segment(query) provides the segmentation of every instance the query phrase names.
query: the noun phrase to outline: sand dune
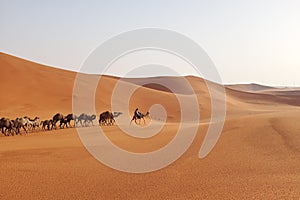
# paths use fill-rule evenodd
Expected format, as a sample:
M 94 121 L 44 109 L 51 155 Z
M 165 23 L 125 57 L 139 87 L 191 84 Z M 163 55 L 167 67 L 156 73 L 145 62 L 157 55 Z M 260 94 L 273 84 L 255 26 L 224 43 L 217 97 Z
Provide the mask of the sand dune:
M 97 88 L 95 98 L 97 116 L 101 112 L 110 109 L 113 90 L 117 83 L 126 88 L 139 86 L 130 99 L 127 112 L 131 114 L 137 105 L 142 112 L 148 111 L 153 104 L 161 104 L 168 114 L 164 128 L 154 137 L 140 140 L 122 133 L 119 126 L 103 127 L 104 132 L 113 143 L 126 150 L 134 152 L 147 152 L 159 149 L 172 140 L 179 126 L 181 111 L 176 95 L 191 99 L 194 91 L 198 99 L 201 116 L 199 121 L 200 125 L 195 139 L 191 146 L 178 160 L 162 170 L 144 174 L 129 174 L 114 170 L 100 163 L 89 154 L 81 142 L 75 128 L 32 133 L 28 136 L 0 137 L 0 199 L 125 199 L 291 199 L 300 199 L 300 193 L 300 91 L 296 89 L 288 90 L 255 85 L 231 86 L 226 87 L 227 117 L 221 137 L 212 152 L 204 159 L 198 159 L 198 153 L 204 137 L 208 128 L 211 115 L 211 100 L 205 80 L 197 77 L 185 77 L 193 87 L 193 91 L 179 81 L 180 77 L 157 77 L 148 79 L 152 84 L 143 85 L 144 79 L 123 79 L 107 76 L 102 76 Z M 51 118 L 57 111 L 66 114 L 72 112 L 72 101 L 73 87 L 76 73 L 38 64 L 2 53 L 0 53 L 0 65 L 2 90 L 0 94 L 0 117 L 39 116 L 43 119 Z M 179 90 L 175 94 L 169 89 L 158 84 L 162 79 Z M 121 97 L 116 103 L 122 107 L 129 103 Z M 213 91 L 218 94 L 220 85 L 213 83 Z M 92 89 L 86 82 L 82 82 L 88 94 Z M 153 116 L 153 120 L 160 122 L 159 116 Z M 124 116 L 124 124 L 131 119 Z M 125 95 L 127 91 L 123 90 L 119 95 Z M 94 79 L 97 75 L 86 75 Z
M 275 89 L 275 87 L 261 85 L 259 84 L 252 83 L 248 84 L 243 84 L 227 85 L 228 89 L 229 88 L 241 91 L 262 91 L 271 89 Z

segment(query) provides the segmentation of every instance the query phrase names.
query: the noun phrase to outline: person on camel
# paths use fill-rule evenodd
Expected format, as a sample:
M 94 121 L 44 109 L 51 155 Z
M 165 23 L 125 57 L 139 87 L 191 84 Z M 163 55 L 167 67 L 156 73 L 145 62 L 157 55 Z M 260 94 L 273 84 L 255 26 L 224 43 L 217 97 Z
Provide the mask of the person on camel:
M 138 118 L 141 118 L 142 116 L 142 112 L 141 114 L 138 110 L 138 108 L 136 108 L 134 113 L 137 117 L 138 115 Z
M 149 117 L 149 114 L 151 113 L 147 112 L 148 113 L 144 114 L 140 112 L 139 111 L 137 107 L 134 112 L 134 114 L 130 123 L 130 125 L 133 120 L 134 120 L 137 125 L 136 119 L 137 120 L 138 118 L 139 122 L 139 125 L 141 120 L 142 118 L 143 120 L 145 125 L 145 121 L 144 117 Z

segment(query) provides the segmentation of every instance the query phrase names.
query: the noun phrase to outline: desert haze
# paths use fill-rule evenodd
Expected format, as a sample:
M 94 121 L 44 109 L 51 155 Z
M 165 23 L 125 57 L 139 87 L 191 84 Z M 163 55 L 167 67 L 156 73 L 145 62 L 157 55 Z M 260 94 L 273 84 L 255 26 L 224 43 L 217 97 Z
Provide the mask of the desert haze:
M 178 160 L 167 167 L 155 172 L 142 174 L 133 174 L 116 171 L 100 163 L 89 154 L 81 142 L 75 128 L 69 128 L 46 131 L 31 132 L 26 136 L 0 136 L 0 199 L 154 199 L 300 199 L 300 88 L 273 88 L 254 84 L 232 85 L 226 87 L 227 116 L 222 134 L 217 144 L 207 157 L 199 160 L 198 153 L 209 125 L 211 113 L 210 96 L 204 79 L 191 76 L 187 78 L 197 95 L 201 114 L 200 125 L 195 139 L 190 147 Z M 0 52 L 0 66 L 2 91 L 0 95 L 0 116 L 12 119 L 25 116 L 33 117 L 38 116 L 42 119 L 49 119 L 58 112 L 65 115 L 72 112 L 72 93 L 76 73 L 38 64 Z M 168 113 L 165 126 L 157 136 L 141 140 L 124 135 L 116 125 L 102 127 L 112 142 L 124 149 L 135 152 L 148 152 L 161 148 L 173 138 L 180 121 L 180 109 L 175 95 L 166 88 L 153 84 L 139 87 L 133 94 L 129 104 L 129 112 L 132 113 L 137 106 L 144 113 L 154 104 L 162 104 Z M 96 98 L 97 120 L 101 111 L 110 110 L 112 90 L 119 79 L 115 77 L 102 76 L 97 89 Z M 136 84 L 137 79 L 124 79 L 129 84 Z M 175 82 L 177 77 L 163 77 Z M 220 85 L 214 84 L 215 93 Z M 95 119 L 94 124 L 99 124 Z

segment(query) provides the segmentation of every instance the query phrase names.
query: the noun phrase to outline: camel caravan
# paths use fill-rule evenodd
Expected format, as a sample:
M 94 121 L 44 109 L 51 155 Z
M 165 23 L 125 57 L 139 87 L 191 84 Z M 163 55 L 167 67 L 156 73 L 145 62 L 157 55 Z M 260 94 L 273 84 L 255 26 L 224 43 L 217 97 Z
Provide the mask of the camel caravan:
M 4 117 L 0 119 L 0 128 L 3 135 L 6 136 L 15 135 L 22 134 L 21 129 L 27 136 L 29 132 L 44 131 L 49 131 L 54 129 L 58 129 L 58 125 L 60 129 L 75 127 L 83 127 L 94 126 L 94 120 L 96 120 L 96 115 L 90 115 L 83 113 L 78 116 L 73 114 L 69 114 L 65 116 L 61 113 L 57 113 L 50 119 L 41 121 L 39 117 L 31 118 L 26 116 L 12 120 L 8 118 L 4 118 Z M 115 112 L 113 113 L 109 111 L 104 111 L 99 116 L 99 122 L 98 120 L 100 126 L 111 126 L 115 124 L 115 118 L 122 114 L 121 112 Z M 136 109 L 130 122 L 135 121 L 136 124 L 140 124 L 142 118 L 145 125 L 145 117 L 149 117 L 149 111 L 145 114 L 140 112 Z M 74 121 L 74 126 L 71 125 L 71 121 Z M 136 121 L 139 120 L 139 123 Z

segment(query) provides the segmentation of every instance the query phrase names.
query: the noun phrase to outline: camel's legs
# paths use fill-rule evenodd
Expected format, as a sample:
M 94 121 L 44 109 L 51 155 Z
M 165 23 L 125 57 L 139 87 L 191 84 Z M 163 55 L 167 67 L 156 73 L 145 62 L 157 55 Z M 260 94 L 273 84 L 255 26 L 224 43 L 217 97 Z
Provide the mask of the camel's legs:
M 26 130 L 25 126 L 22 126 L 26 134 L 27 134 L 27 130 Z
M 135 115 L 134 115 L 130 123 L 131 124 L 134 119 L 136 124 L 136 119 Z

